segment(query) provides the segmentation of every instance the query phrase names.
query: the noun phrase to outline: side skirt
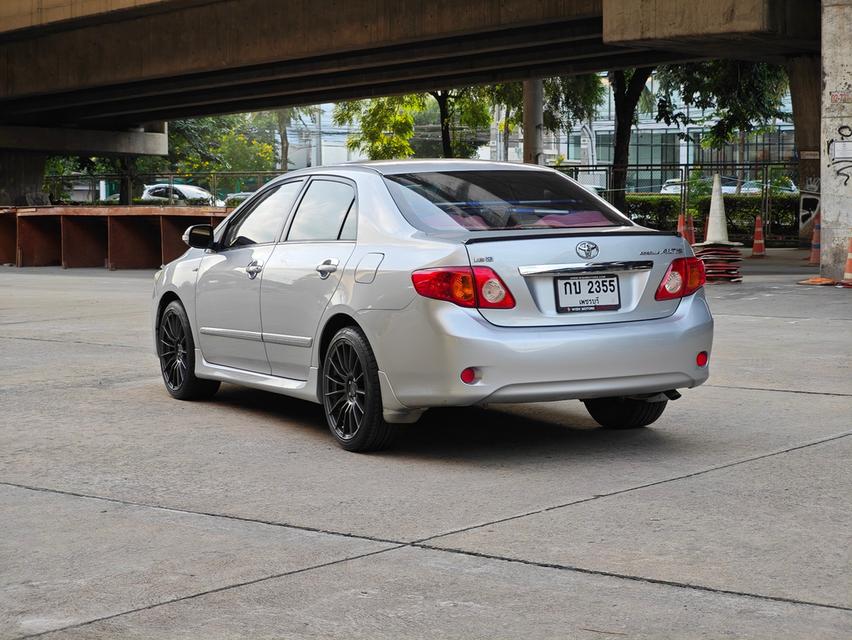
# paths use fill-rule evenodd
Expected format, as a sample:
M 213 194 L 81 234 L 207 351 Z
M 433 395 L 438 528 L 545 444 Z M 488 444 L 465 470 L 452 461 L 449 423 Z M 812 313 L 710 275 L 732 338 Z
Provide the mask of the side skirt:
M 313 402 L 319 403 L 317 392 L 317 368 L 310 367 L 308 380 L 297 380 L 248 371 L 210 363 L 205 360 L 200 350 L 195 348 L 195 373 L 199 378 L 217 380 L 272 392 Z

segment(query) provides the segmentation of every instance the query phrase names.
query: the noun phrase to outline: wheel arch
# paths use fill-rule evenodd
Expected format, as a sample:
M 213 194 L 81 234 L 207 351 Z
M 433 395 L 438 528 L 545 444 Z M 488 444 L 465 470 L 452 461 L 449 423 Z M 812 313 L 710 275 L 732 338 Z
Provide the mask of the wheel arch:
M 340 330 L 348 326 L 356 328 L 366 336 L 366 334 L 360 324 L 350 314 L 339 312 L 331 316 L 326 322 L 320 334 L 318 343 L 317 360 L 318 365 L 320 368 L 333 336 Z
M 172 301 L 179 301 L 186 311 L 186 306 L 176 292 L 169 290 L 163 293 L 159 300 L 155 319 L 155 323 L 157 330 L 159 327 L 160 319 L 165 309 Z

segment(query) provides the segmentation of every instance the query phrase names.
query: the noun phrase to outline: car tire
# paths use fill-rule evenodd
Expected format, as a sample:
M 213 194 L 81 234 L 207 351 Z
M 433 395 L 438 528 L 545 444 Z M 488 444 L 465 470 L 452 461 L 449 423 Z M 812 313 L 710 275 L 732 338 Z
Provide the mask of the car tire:
M 168 393 L 174 398 L 182 400 L 197 400 L 211 398 L 220 387 L 220 382 L 198 378 L 195 374 L 195 346 L 189 321 L 185 309 L 179 301 L 175 300 L 167 305 L 160 316 L 157 332 L 157 352 L 164 384 Z
M 611 429 L 632 429 L 644 427 L 653 423 L 661 416 L 667 406 L 667 401 L 655 402 L 648 402 L 643 400 L 624 397 L 610 397 L 585 400 L 584 403 L 592 418 L 602 426 Z
M 334 335 L 323 358 L 320 387 L 321 398 L 328 426 L 339 445 L 347 451 L 364 452 L 381 450 L 389 445 L 394 431 L 393 427 L 384 420 L 377 362 L 366 338 L 360 330 L 354 327 L 344 327 Z

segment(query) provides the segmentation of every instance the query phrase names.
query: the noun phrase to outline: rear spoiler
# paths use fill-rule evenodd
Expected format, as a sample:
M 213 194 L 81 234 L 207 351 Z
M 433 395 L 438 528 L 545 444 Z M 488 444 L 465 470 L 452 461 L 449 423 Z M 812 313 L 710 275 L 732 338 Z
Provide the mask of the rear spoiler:
M 527 239 L 541 239 L 554 238 L 581 237 L 626 236 L 665 236 L 680 237 L 679 233 L 671 231 L 658 231 L 654 230 L 640 231 L 584 231 L 578 229 L 572 232 L 545 234 L 538 233 L 528 234 L 530 233 L 480 237 L 471 237 L 463 241 L 465 245 L 487 242 L 494 242 Z

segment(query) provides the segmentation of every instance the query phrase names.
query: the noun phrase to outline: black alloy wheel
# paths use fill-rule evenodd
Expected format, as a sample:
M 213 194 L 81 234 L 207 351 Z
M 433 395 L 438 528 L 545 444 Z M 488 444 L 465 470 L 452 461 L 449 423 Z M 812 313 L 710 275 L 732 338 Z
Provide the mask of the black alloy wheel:
M 175 300 L 168 304 L 160 317 L 157 334 L 157 348 L 163 380 L 167 391 L 175 398 L 185 400 L 208 398 L 215 394 L 220 385 L 219 381 L 201 379 L 195 376 L 195 347 L 188 318 L 182 304 Z
M 159 342 L 161 368 L 165 384 L 170 391 L 175 392 L 181 388 L 185 380 L 188 369 L 187 364 L 187 336 L 179 317 L 174 309 L 169 308 L 164 313 L 161 320 Z
M 386 447 L 390 440 L 393 428 L 383 420 L 381 395 L 375 358 L 364 335 L 355 327 L 344 327 L 333 337 L 323 360 L 321 384 L 322 401 L 328 425 L 337 442 L 345 449 L 352 451 L 373 451 Z

